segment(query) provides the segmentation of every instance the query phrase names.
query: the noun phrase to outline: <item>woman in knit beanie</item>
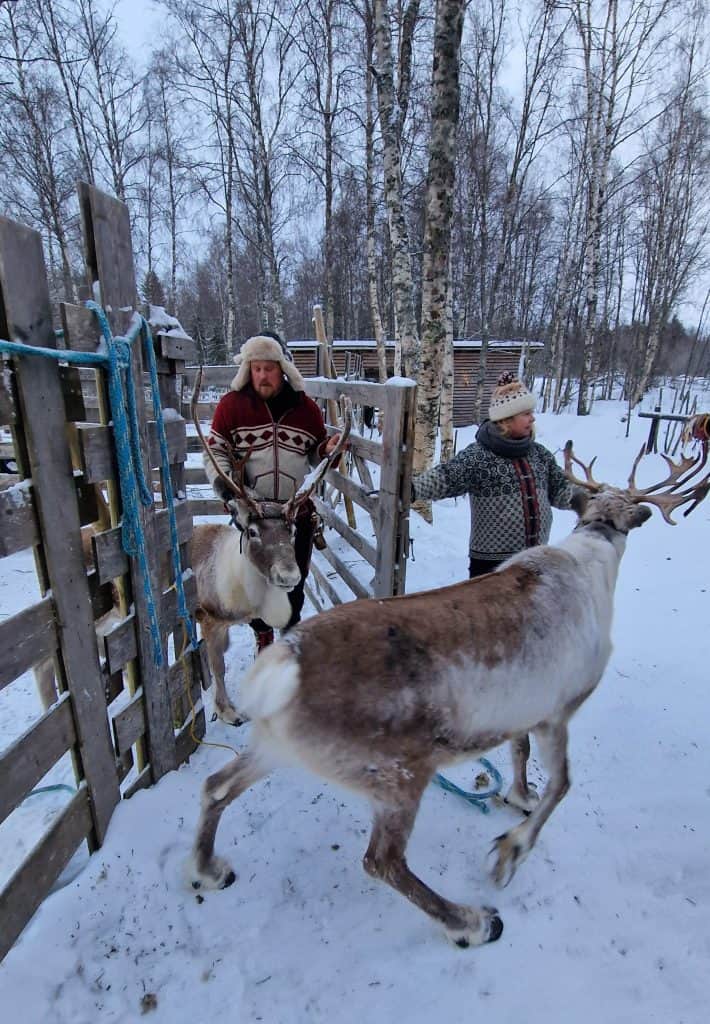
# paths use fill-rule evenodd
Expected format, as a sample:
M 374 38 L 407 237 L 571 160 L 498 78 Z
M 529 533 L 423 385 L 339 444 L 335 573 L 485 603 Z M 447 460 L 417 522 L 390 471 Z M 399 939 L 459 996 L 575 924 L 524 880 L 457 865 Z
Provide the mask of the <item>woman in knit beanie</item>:
M 469 546 L 469 577 L 473 578 L 492 571 L 510 556 L 529 547 L 548 542 L 552 521 L 551 507 L 569 509 L 574 489 L 549 451 L 534 440 L 535 398 L 513 373 L 504 373 L 499 379 L 491 397 L 489 416 L 480 426 L 475 441 L 448 462 L 438 465 L 414 478 L 412 487 L 414 500 L 435 500 L 469 494 L 471 515 L 471 530 Z

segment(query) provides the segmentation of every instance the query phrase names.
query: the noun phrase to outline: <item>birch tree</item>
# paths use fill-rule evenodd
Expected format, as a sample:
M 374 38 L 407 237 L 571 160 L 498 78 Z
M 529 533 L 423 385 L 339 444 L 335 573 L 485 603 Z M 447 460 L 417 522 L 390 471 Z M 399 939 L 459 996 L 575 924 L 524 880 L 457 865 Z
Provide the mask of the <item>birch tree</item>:
M 392 27 L 388 0 L 374 0 L 374 16 L 376 60 L 375 75 L 377 86 L 380 132 L 382 140 L 384 175 L 384 193 L 387 212 L 392 258 L 392 289 L 395 312 L 397 351 L 395 361 L 395 372 L 417 380 L 420 363 L 420 342 L 415 313 L 414 288 L 408 232 L 403 195 L 401 142 L 411 79 L 411 49 L 414 30 L 419 12 L 419 0 L 406 0 L 401 31 L 398 86 L 395 90 L 395 74 L 392 47 Z
M 447 315 L 450 280 L 450 254 L 459 94 L 460 49 L 465 0 L 437 0 L 436 8 L 431 95 L 431 120 L 422 277 L 422 315 L 421 362 L 418 379 L 413 472 L 421 472 L 432 464 L 439 418 L 441 387 L 447 338 Z
M 684 62 L 685 78 L 648 140 L 640 181 L 641 207 L 639 277 L 642 283 L 643 348 L 639 375 L 631 397 L 632 407 L 640 401 L 648 387 L 659 350 L 662 335 L 668 324 L 673 310 L 701 261 L 708 254 L 707 239 L 710 220 L 707 204 L 707 187 L 710 180 L 710 141 L 708 117 L 698 101 L 694 84 L 694 61 L 692 51 Z
M 649 97 L 643 97 L 643 90 L 652 76 L 658 53 L 659 35 L 670 6 L 669 0 L 608 0 L 598 3 L 593 0 L 573 0 L 571 12 L 581 50 L 583 101 L 582 119 L 584 136 L 582 154 L 585 183 L 584 266 L 584 322 L 583 355 L 578 390 L 577 413 L 582 416 L 589 412 L 589 387 L 592 374 L 601 274 L 601 249 L 605 215 L 609 192 L 609 173 L 613 154 L 640 126 Z

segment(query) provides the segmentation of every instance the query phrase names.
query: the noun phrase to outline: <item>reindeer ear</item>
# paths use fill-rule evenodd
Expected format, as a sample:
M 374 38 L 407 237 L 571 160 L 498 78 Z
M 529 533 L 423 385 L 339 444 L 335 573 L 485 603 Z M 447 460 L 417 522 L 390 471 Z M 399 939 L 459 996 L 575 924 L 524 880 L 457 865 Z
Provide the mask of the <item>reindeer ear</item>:
M 571 509 L 581 518 L 585 511 L 589 502 L 591 495 L 580 488 L 574 488 L 570 502 Z

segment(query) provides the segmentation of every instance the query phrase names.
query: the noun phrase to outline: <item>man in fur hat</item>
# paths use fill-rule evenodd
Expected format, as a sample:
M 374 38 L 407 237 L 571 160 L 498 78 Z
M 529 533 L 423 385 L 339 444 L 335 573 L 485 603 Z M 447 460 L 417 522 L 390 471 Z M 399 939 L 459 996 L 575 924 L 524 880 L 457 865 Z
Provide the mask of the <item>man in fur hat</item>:
M 548 542 L 552 521 L 551 506 L 568 510 L 575 489 L 566 478 L 551 452 L 534 440 L 535 398 L 513 373 L 504 373 L 499 379 L 489 405 L 489 418 L 481 424 L 474 442 L 448 461 L 420 474 L 412 481 L 413 500 L 433 500 L 469 494 L 471 514 L 471 530 L 469 548 L 469 577 L 473 578 L 492 571 L 507 558 L 523 549 Z
M 340 435 L 328 437 L 320 408 L 305 393 L 304 381 L 279 335 L 274 332 L 266 331 L 246 340 L 235 359 L 238 369 L 229 390 L 218 403 L 207 442 L 221 470 L 231 476 L 234 460 L 249 455 L 244 467 L 244 484 L 262 500 L 285 502 L 295 493 L 312 467 L 318 464 L 337 444 Z M 298 622 L 304 601 L 304 584 L 308 573 L 315 527 L 314 507 L 310 501 L 301 507 L 296 522 L 295 553 L 302 580 L 289 594 L 292 613 L 287 629 Z M 234 497 L 209 459 L 205 458 L 207 476 L 217 495 L 227 504 Z M 250 623 L 255 632 L 258 652 L 273 641 L 273 628 L 257 618 Z

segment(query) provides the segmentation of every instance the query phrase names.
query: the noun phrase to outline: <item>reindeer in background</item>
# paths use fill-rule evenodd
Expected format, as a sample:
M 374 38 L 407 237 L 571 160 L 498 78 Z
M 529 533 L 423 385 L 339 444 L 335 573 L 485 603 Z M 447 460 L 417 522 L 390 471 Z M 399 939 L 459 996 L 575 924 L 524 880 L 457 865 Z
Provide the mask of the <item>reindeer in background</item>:
M 193 887 L 225 888 L 236 880 L 229 862 L 214 853 L 215 835 L 224 809 L 246 789 L 281 764 L 299 762 L 321 776 L 363 794 L 372 804 L 373 826 L 363 865 L 368 874 L 389 884 L 442 925 L 448 937 L 461 948 L 498 940 L 504 927 L 496 908 L 452 903 L 425 884 L 408 867 L 405 852 L 424 790 L 435 772 L 458 761 L 475 758 L 507 740 L 522 742 L 532 732 L 549 775 L 548 785 L 527 818 L 494 841 L 494 881 L 506 885 L 532 848 L 543 825 L 570 787 L 567 757 L 569 719 L 598 685 L 610 657 L 614 590 L 628 532 L 647 521 L 655 504 L 670 523 L 672 509 L 691 502 L 690 512 L 710 489 L 710 473 L 692 485 L 707 460 L 707 444 L 700 458 L 670 465 L 669 478 L 643 490 L 635 486 L 636 459 L 627 489 L 594 482 L 591 463 L 575 499 L 578 524 L 562 543 L 520 551 L 491 574 L 437 590 L 383 600 L 360 600 L 328 611 L 302 623 L 260 656 L 243 680 L 240 707 L 253 722 L 248 750 L 207 779 L 190 868 Z M 575 460 L 569 442 L 565 452 L 567 472 Z M 526 755 L 519 758 L 524 774 Z
M 352 422 L 351 401 L 343 399 L 341 405 L 343 427 L 338 445 L 304 481 L 296 493 L 285 503 L 260 500 L 244 483 L 243 470 L 250 453 L 233 465 L 233 478 L 222 472 L 203 436 L 196 405 L 201 376 L 198 372 L 192 396 L 192 417 L 205 452 L 234 497 L 230 504 L 238 528 L 220 524 L 202 524 L 194 527 L 191 545 L 191 564 L 196 577 L 198 600 L 196 618 L 200 622 L 215 688 L 214 704 L 217 716 L 228 724 L 241 725 L 243 720 L 227 695 L 225 680 L 225 654 L 229 645 L 229 630 L 231 626 L 257 618 L 276 628 L 284 628 L 292 615 L 287 593 L 301 580 L 294 550 L 295 520 L 299 510 L 309 499 L 331 465 L 336 464 L 347 442 Z

